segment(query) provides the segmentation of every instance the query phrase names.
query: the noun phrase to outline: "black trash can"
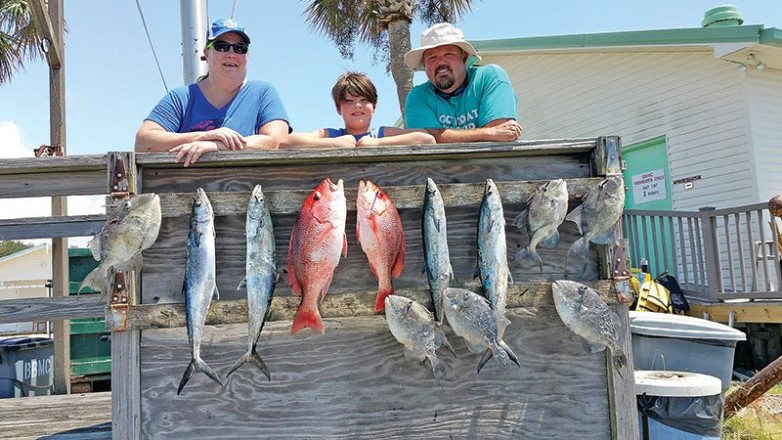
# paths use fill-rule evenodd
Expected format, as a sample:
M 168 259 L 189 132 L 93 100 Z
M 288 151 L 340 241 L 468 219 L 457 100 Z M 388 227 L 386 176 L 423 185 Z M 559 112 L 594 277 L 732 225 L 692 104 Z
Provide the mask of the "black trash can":
M 53 371 L 54 367 L 53 350 L 53 339 L 45 337 L 14 337 L 0 340 L 0 398 L 5 398 L 50 395 L 53 390 Z

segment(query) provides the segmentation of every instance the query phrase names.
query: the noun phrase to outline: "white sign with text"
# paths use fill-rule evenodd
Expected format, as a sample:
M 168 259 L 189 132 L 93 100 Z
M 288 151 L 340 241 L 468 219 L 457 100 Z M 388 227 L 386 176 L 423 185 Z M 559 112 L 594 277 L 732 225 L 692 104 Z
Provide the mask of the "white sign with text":
M 634 202 L 636 205 L 658 200 L 663 200 L 667 198 L 665 179 L 665 174 L 663 169 L 657 169 L 632 176 Z

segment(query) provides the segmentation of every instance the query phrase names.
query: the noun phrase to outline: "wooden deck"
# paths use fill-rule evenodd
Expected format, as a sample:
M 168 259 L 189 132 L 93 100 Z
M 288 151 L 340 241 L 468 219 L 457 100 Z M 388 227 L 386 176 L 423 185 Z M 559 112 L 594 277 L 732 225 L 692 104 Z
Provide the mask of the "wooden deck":
M 111 439 L 111 392 L 93 393 L 0 399 L 0 439 L 29 439 L 80 440 Z
M 706 312 L 710 320 L 721 323 L 726 324 L 730 321 L 730 314 L 734 312 L 733 322 L 738 323 L 767 323 L 782 324 L 782 300 L 733 301 L 731 302 L 709 303 L 688 299 L 690 305 L 690 309 L 687 314 L 694 317 L 703 318 Z

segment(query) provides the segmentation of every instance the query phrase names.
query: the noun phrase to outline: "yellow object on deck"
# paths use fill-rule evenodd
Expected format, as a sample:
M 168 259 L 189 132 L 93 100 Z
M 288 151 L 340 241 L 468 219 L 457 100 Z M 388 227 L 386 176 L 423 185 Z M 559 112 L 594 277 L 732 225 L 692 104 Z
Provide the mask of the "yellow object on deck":
M 642 285 L 637 277 L 633 277 L 632 282 L 633 288 L 636 292 L 638 298 L 635 311 L 645 311 L 661 313 L 675 313 L 671 299 L 669 290 L 660 284 L 652 280 L 650 274 L 644 272 L 645 280 Z

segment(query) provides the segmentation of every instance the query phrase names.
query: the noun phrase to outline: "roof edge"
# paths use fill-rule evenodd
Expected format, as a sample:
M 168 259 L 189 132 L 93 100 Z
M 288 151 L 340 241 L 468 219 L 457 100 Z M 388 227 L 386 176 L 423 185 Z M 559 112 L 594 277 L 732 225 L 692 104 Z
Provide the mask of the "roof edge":
M 626 46 L 643 47 L 682 45 L 709 45 L 719 43 L 751 42 L 774 45 L 782 45 L 782 31 L 775 28 L 764 29 L 763 25 L 723 26 L 722 27 L 624 31 L 614 32 L 547 36 L 525 37 L 470 41 L 479 52 L 512 51 L 525 51 L 555 49 L 620 47 Z

